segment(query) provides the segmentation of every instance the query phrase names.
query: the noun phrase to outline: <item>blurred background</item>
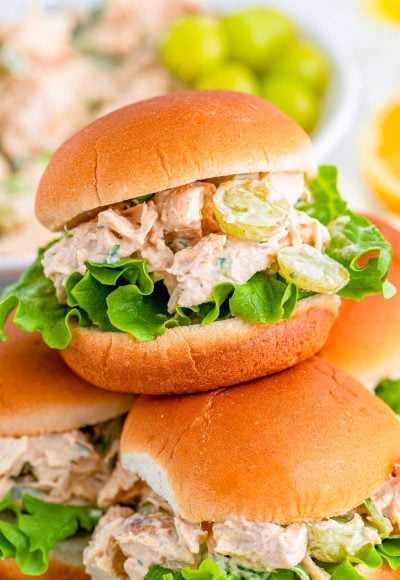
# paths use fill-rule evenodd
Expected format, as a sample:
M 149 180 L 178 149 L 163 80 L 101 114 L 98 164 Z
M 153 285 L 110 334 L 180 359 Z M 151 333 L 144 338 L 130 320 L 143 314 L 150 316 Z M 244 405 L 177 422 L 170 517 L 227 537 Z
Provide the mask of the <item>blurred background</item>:
M 275 1 L 205 0 L 106 0 L 102 2 L 76 1 L 0 0 L 0 287 L 14 279 L 35 255 L 37 247 L 47 242 L 50 234 L 35 221 L 33 209 L 34 194 L 41 175 L 56 148 L 71 134 L 95 118 L 130 102 L 185 88 L 224 88 L 254 93 L 273 102 L 292 116 L 309 132 L 315 144 L 319 162 L 339 165 L 342 192 L 354 209 L 385 216 L 395 225 L 400 226 L 400 0 L 285 0 Z

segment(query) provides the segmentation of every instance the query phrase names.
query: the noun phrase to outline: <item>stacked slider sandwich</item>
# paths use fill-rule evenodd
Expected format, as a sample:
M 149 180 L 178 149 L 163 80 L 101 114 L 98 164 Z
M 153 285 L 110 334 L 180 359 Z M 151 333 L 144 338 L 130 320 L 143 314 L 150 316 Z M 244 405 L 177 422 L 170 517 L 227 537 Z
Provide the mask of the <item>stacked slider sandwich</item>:
M 84 554 L 87 572 L 95 579 L 154 580 L 159 579 L 214 580 L 221 579 L 328 580 L 397 577 L 392 568 L 400 567 L 400 553 L 398 535 L 400 520 L 400 465 L 400 425 L 393 411 L 353 378 L 319 358 L 312 358 L 288 370 L 245 384 L 200 394 L 160 397 L 141 396 L 132 408 L 122 433 L 121 450 L 123 466 L 146 482 L 143 493 L 127 506 L 114 506 L 102 517 Z
M 8 324 L 11 342 L 0 346 L 0 537 L 0 579 L 5 580 L 16 580 L 27 575 L 43 575 L 47 579 L 73 578 L 77 580 L 87 578 L 82 565 L 82 552 L 101 514 L 97 503 L 108 504 L 128 487 L 131 483 L 118 478 L 119 468 L 115 466 L 122 420 L 132 404 L 133 396 L 101 391 L 75 376 L 63 363 L 58 353 L 45 346 L 39 335 L 29 335 Z
M 314 356 L 326 341 L 342 297 L 360 300 L 371 294 L 393 295 L 393 288 L 387 279 L 391 260 L 391 246 L 370 221 L 351 212 L 337 190 L 335 168 L 326 166 L 316 171 L 311 143 L 298 125 L 267 103 L 252 96 L 223 92 L 173 94 L 132 105 L 104 117 L 70 139 L 55 154 L 41 182 L 37 198 L 37 213 L 42 222 L 53 230 L 66 230 L 4 295 L 0 307 L 0 323 L 11 314 L 22 331 L 38 331 L 78 375 L 107 390 L 143 393 L 133 406 L 122 436 L 121 460 L 98 504 L 115 504 L 101 518 L 84 553 L 85 570 L 94 580 L 186 579 L 204 580 L 272 578 L 283 580 L 362 578 L 362 566 L 381 571 L 397 565 L 398 507 L 396 493 L 400 455 L 400 425 L 392 411 L 349 376 Z
M 36 211 L 41 222 L 54 231 L 64 231 L 56 242 L 39 252 L 38 258 L 15 285 L 7 289 L 0 304 L 0 326 L 15 308 L 14 322 L 26 332 L 39 331 L 49 346 L 60 350 L 65 361 L 80 376 L 98 386 L 113 390 L 152 394 L 204 391 L 234 384 L 282 370 L 315 354 L 324 345 L 338 311 L 339 296 L 359 300 L 370 294 L 393 292 L 387 278 L 391 257 L 391 246 L 368 220 L 351 212 L 337 190 L 335 167 L 323 166 L 317 171 L 310 139 L 295 122 L 262 99 L 234 92 L 206 91 L 170 94 L 122 108 L 94 122 L 64 143 L 52 158 L 37 192 Z M 360 266 L 360 258 L 375 250 L 376 256 Z

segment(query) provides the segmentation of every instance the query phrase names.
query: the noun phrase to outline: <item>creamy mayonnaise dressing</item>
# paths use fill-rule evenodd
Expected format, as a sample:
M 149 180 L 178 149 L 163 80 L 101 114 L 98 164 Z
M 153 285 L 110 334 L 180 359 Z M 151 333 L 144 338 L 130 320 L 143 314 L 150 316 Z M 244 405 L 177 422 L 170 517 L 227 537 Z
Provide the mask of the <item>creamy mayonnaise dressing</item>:
M 285 527 L 272 523 L 260 523 L 250 522 L 240 518 L 234 518 L 221 523 L 214 524 L 212 532 L 215 545 L 215 553 L 231 557 L 237 562 L 246 567 L 253 570 L 265 570 L 279 568 L 289 568 L 299 563 L 305 557 L 307 549 L 307 527 L 304 523 L 293 524 Z
M 90 260 L 97 262 L 114 262 L 127 257 L 145 258 L 149 272 L 156 281 L 163 280 L 170 294 L 169 311 L 174 312 L 176 306 L 192 306 L 211 301 L 213 288 L 220 282 L 246 283 L 257 271 L 274 271 L 278 251 L 284 247 L 308 244 L 321 251 L 329 241 L 328 231 L 323 225 L 303 212 L 292 207 L 279 230 L 264 242 L 253 242 L 226 235 L 221 230 L 214 217 L 212 199 L 219 185 L 209 182 L 196 182 L 191 184 L 157 193 L 152 200 L 126 209 L 118 208 L 104 210 L 94 219 L 77 226 L 65 237 L 48 249 L 43 258 L 44 274 L 53 281 L 59 300 L 66 301 L 65 282 L 72 272 L 86 273 L 85 261 Z M 305 190 L 304 177 L 299 173 L 277 173 L 236 176 L 233 181 L 241 182 L 245 179 L 261 179 L 267 184 L 272 197 L 276 194 L 285 195 L 292 205 L 303 195 Z

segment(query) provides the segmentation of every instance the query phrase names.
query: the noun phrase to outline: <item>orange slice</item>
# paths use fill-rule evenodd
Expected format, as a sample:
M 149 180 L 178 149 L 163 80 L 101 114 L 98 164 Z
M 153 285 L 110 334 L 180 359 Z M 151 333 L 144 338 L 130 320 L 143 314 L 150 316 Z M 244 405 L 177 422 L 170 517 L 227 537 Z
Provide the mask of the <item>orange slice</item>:
M 376 194 L 385 204 L 395 211 L 400 212 L 400 96 L 386 105 L 375 118 L 367 131 L 365 140 L 363 144 L 362 165 L 365 176 Z
M 367 9 L 374 17 L 386 19 L 396 23 L 400 22 L 400 0 L 364 0 L 363 4 L 364 4 Z

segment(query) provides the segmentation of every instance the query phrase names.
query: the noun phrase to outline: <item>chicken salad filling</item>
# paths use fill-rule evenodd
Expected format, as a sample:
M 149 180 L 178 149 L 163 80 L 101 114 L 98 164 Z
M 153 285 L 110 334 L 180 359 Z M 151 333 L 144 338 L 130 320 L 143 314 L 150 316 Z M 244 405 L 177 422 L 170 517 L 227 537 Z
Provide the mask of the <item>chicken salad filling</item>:
M 0 438 L 0 559 L 15 558 L 17 565 L 24 574 L 35 575 L 44 573 L 48 568 L 50 550 L 60 542 L 84 531 L 91 532 L 101 516 L 103 508 L 137 494 L 138 478 L 125 473 L 121 477 L 121 468 L 117 462 L 119 439 L 123 420 L 119 418 L 87 428 L 56 434 Z
M 291 317 L 298 301 L 312 294 L 335 294 L 359 300 L 369 294 L 382 292 L 388 297 L 394 290 L 386 280 L 391 260 L 391 246 L 368 220 L 351 212 L 337 190 L 335 167 L 323 166 L 314 180 L 307 184 L 302 173 L 263 173 L 231 176 L 196 182 L 117 204 L 100 211 L 96 217 L 67 231 L 63 237 L 40 252 L 37 260 L 14 285 L 6 290 L 0 303 L 0 323 L 17 307 L 16 320 L 23 329 L 41 331 L 46 342 L 54 348 L 65 348 L 71 339 L 69 322 L 72 317 L 83 326 L 94 326 L 104 331 L 123 331 L 133 336 L 139 341 L 152 340 L 171 327 L 200 323 L 205 324 L 229 317 L 237 317 L 252 323 L 271 323 Z M 377 253 L 360 265 L 359 259 Z M 37 312 L 39 302 L 44 312 Z
M 52 433 L 43 435 L 0 438 L 0 499 L 13 488 L 28 490 L 38 497 L 57 503 L 92 504 L 97 503 L 98 495 L 109 479 L 113 471 L 118 451 L 119 436 L 122 426 L 121 417 L 92 427 L 60 433 Z
M 212 291 L 217 284 L 222 282 L 245 283 L 258 271 L 277 269 L 277 256 L 280 248 L 290 246 L 300 247 L 304 244 L 311 245 L 321 252 L 330 239 L 327 228 L 306 214 L 290 206 L 282 219 L 278 215 L 278 228 L 267 237 L 260 234 L 265 241 L 253 241 L 249 239 L 226 235 L 213 214 L 213 199 L 218 193 L 221 187 L 234 189 L 240 187 L 250 191 L 261 183 L 276 183 L 278 189 L 294 179 L 296 201 L 302 196 L 305 186 L 302 174 L 275 174 L 273 179 L 268 175 L 238 176 L 217 187 L 211 183 L 199 182 L 155 194 L 151 200 L 122 210 L 108 209 L 99 213 L 96 219 L 77 226 L 64 238 L 46 251 L 42 261 L 45 275 L 53 281 L 59 299 L 66 301 L 65 284 L 73 272 L 86 273 L 85 261 L 104 263 L 108 261 L 115 262 L 125 258 L 145 258 L 147 268 L 155 280 L 163 280 L 169 291 L 168 310 L 174 313 L 176 306 L 193 307 L 212 300 Z
M 385 563 L 396 569 L 400 567 L 400 466 L 396 464 L 389 479 L 382 489 L 356 509 L 336 518 L 313 522 L 299 522 L 284 526 L 272 523 L 250 522 L 240 517 L 233 517 L 223 522 L 191 523 L 174 514 L 168 504 L 144 486 L 139 497 L 128 505 L 113 505 L 101 519 L 84 553 L 84 562 L 88 573 L 95 580 L 119 579 L 123 580 L 188 579 L 254 579 L 258 578 L 323 580 L 331 578 L 364 578 L 357 568 L 360 563 L 376 569 Z

